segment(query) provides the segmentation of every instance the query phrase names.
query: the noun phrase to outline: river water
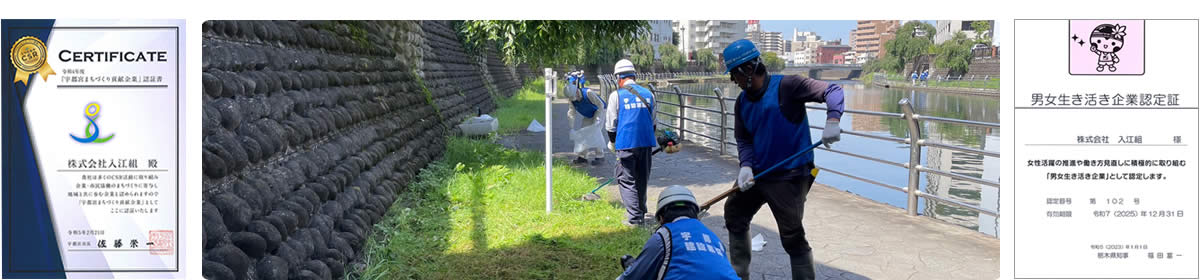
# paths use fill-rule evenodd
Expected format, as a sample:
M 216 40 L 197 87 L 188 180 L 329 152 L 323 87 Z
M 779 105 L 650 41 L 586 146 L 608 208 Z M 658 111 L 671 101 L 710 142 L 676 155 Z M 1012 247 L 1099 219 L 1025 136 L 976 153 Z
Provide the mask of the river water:
M 999 98 L 930 91 L 884 88 L 855 82 L 835 81 L 843 86 L 846 98 L 845 103 L 847 109 L 882 112 L 903 113 L 898 103 L 902 98 L 909 98 L 918 114 L 923 115 L 995 123 L 999 123 Z M 999 158 L 931 147 L 922 147 L 921 165 L 938 170 L 995 181 L 1000 180 Z M 926 193 L 956 200 L 996 212 L 999 206 L 999 188 L 927 173 L 920 173 L 920 189 Z M 908 169 L 817 149 L 816 159 L 819 166 L 898 187 L 906 187 L 908 180 Z M 986 150 L 998 153 L 1000 149 L 1000 129 L 925 121 L 920 124 L 922 138 L 928 141 Z M 920 214 L 995 236 L 998 225 L 997 218 L 971 209 L 920 197 L 917 210 Z M 842 140 L 834 145 L 834 149 L 877 158 L 903 164 L 909 161 L 909 145 L 853 135 L 842 134 Z M 817 182 L 900 208 L 906 208 L 907 201 L 905 193 L 829 172 L 818 175 Z M 847 113 L 841 119 L 841 129 L 881 136 L 907 138 L 909 129 L 906 119 Z M 723 88 L 727 97 L 735 97 L 741 91 L 731 83 L 710 80 L 706 82 L 678 84 L 682 92 L 714 96 L 713 88 Z M 718 124 L 722 121 L 720 114 L 698 110 L 685 110 L 686 118 Z M 721 128 L 688 121 L 685 127 L 689 130 L 719 138 Z M 684 96 L 687 105 L 720 110 L 720 104 L 714 99 Z M 825 110 L 808 109 L 810 125 L 824 126 Z M 720 147 L 717 141 L 695 136 L 688 136 L 684 136 L 689 140 L 715 149 Z M 669 94 L 657 94 L 659 100 L 677 104 L 679 97 Z M 659 111 L 678 115 L 677 107 L 662 103 Z M 677 124 L 678 119 L 659 114 L 660 121 Z M 726 153 L 737 154 L 735 145 L 726 145 Z M 811 132 L 815 141 L 821 134 L 821 130 L 814 128 Z M 732 113 L 734 101 L 725 101 L 727 110 Z M 728 128 L 732 126 L 734 117 L 730 116 L 724 120 Z M 735 142 L 730 129 L 725 138 L 728 142 Z

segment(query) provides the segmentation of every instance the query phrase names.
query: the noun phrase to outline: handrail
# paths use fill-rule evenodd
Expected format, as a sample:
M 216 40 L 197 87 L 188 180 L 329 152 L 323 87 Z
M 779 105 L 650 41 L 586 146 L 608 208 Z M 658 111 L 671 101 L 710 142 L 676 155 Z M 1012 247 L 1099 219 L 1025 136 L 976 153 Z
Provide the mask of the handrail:
M 921 138 L 920 122 L 930 122 L 949 123 L 986 128 L 999 128 L 999 124 L 986 122 L 917 115 L 909 100 L 905 98 L 898 101 L 904 113 L 896 113 L 845 109 L 844 113 L 892 118 L 906 120 L 908 124 L 908 136 L 903 138 L 877 135 L 855 131 L 843 130 L 844 134 L 904 144 L 909 144 L 910 155 L 908 163 L 899 163 L 857 153 L 820 147 L 819 149 L 839 154 L 872 161 L 909 170 L 907 186 L 899 187 L 819 166 L 823 170 L 853 179 L 907 193 L 907 212 L 911 215 L 918 215 L 917 210 L 918 198 L 921 197 L 964 207 L 988 215 L 998 217 L 999 213 L 955 199 L 924 193 L 919 190 L 920 174 L 924 173 L 996 187 L 999 187 L 999 182 L 930 168 L 920 165 L 922 153 L 920 147 L 932 147 L 985 156 L 998 157 L 1000 153 L 968 147 L 936 142 Z M 734 129 L 729 124 L 728 118 L 733 115 L 724 101 L 736 101 L 736 98 L 728 97 L 719 86 L 713 89 L 713 95 L 684 92 L 677 85 L 673 85 L 670 91 L 657 89 L 650 83 L 649 88 L 654 94 L 667 94 L 677 96 L 678 103 L 659 101 L 676 107 L 678 115 L 657 109 L 657 114 L 673 117 L 675 121 L 658 121 L 663 125 L 677 130 L 681 139 L 688 139 L 684 136 L 696 136 L 717 142 L 721 156 L 726 154 L 728 145 L 736 145 L 736 143 L 726 140 L 729 132 Z M 686 110 L 696 110 L 719 114 L 719 124 L 687 117 Z M 702 124 L 719 128 L 719 137 L 688 129 L 689 122 Z M 703 98 L 716 100 L 719 105 L 717 109 L 689 105 L 688 99 Z M 608 75 L 606 84 L 615 86 L 615 78 Z M 826 110 L 824 106 L 806 105 L 808 109 Z M 809 125 L 815 129 L 825 129 L 821 126 Z

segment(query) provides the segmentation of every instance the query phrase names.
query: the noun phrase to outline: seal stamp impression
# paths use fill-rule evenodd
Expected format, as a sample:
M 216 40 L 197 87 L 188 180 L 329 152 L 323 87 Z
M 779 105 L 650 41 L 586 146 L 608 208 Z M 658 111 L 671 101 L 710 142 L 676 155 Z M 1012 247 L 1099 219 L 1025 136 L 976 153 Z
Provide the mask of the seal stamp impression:
M 152 255 L 174 255 L 174 238 L 173 231 L 169 230 L 153 230 L 149 232 L 149 241 L 147 244 L 149 247 L 149 253 Z
M 47 62 L 47 48 L 44 42 L 35 37 L 29 36 L 25 36 L 16 41 L 10 50 L 10 59 L 12 64 L 16 70 L 16 76 L 13 83 L 24 82 L 28 86 L 28 76 L 33 73 L 39 73 L 45 82 L 49 75 L 56 74 Z

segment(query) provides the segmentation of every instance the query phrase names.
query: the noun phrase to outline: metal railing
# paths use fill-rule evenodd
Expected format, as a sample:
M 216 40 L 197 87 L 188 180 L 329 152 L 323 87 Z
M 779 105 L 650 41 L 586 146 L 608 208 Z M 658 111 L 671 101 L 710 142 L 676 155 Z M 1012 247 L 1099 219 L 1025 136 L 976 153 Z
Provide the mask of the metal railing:
M 999 157 L 999 153 L 974 148 L 936 142 L 921 138 L 920 122 L 949 123 L 977 127 L 998 129 L 1001 125 L 994 123 L 918 115 L 909 100 L 905 98 L 898 101 L 903 113 L 895 113 L 844 109 L 844 113 L 902 119 L 908 123 L 908 137 L 904 138 L 877 135 L 847 130 L 842 130 L 843 134 L 851 135 L 909 145 L 909 162 L 901 163 L 852 152 L 820 147 L 818 149 L 834 153 L 872 161 L 908 170 L 907 185 L 902 187 L 868 179 L 818 165 L 819 169 L 871 184 L 907 193 L 907 214 L 917 215 L 918 198 L 922 197 L 974 210 L 998 218 L 998 212 L 955 199 L 922 192 L 919 186 L 921 172 L 999 188 L 1001 184 L 997 181 L 978 178 L 927 167 L 920 164 L 922 154 L 921 147 L 933 147 L 984 156 Z M 659 90 L 649 83 L 648 87 L 654 94 L 667 94 L 677 96 L 678 104 L 657 99 L 656 103 L 671 105 L 679 109 L 677 115 L 657 109 L 656 113 L 675 118 L 676 124 L 661 120 L 657 123 L 677 130 L 680 138 L 686 140 L 690 135 L 719 142 L 719 151 L 722 156 L 727 153 L 726 146 L 738 144 L 728 140 L 728 133 L 735 130 L 726 124 L 729 117 L 735 116 L 725 102 L 737 100 L 733 97 L 726 97 L 721 88 L 713 88 L 714 96 L 682 92 L 678 86 L 672 86 L 670 91 Z M 686 110 L 697 110 L 720 114 L 720 123 L 713 123 L 687 117 Z M 715 99 L 719 105 L 717 110 L 689 105 L 685 97 Z M 688 128 L 688 122 L 719 128 L 719 136 L 708 135 Z M 602 88 L 609 92 L 617 88 L 615 78 L 610 76 L 601 76 Z M 827 110 L 823 106 L 805 105 L 809 109 Z M 810 125 L 811 128 L 824 130 L 823 126 Z

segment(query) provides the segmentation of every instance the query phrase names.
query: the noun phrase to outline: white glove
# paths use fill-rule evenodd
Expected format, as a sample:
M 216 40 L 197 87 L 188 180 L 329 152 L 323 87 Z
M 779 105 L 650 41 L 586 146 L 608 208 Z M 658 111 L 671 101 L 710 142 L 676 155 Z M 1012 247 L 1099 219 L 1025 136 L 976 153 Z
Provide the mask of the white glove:
M 826 124 L 824 128 L 822 137 L 822 141 L 826 148 L 830 148 L 830 145 L 840 140 L 840 136 L 841 130 L 839 125 L 841 120 L 833 119 L 827 119 Z
M 754 175 L 752 169 L 749 167 L 744 166 L 740 168 L 740 169 L 737 181 L 739 189 L 743 192 L 748 191 L 746 190 L 750 189 L 753 185 L 749 182 L 753 180 Z
M 607 146 L 609 150 L 613 152 L 614 153 L 616 152 L 614 143 L 612 142 L 608 142 Z

